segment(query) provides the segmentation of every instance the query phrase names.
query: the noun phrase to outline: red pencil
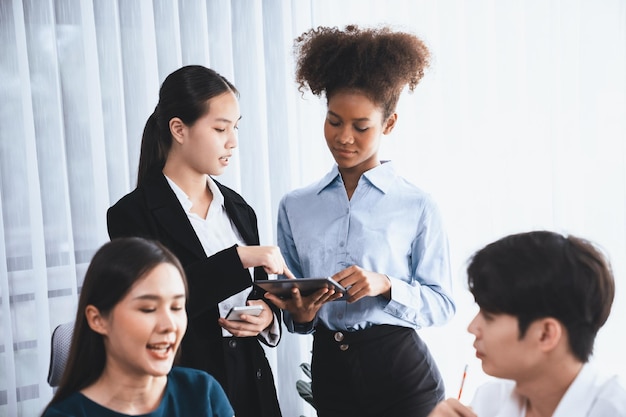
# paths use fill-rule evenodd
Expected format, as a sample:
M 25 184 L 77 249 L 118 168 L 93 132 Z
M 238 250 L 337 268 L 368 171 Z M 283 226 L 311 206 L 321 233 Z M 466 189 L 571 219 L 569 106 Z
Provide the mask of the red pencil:
M 468 365 L 466 364 L 464 368 L 462 379 L 458 395 L 457 399 L 460 400 L 461 397 L 464 384 L 466 378 Z

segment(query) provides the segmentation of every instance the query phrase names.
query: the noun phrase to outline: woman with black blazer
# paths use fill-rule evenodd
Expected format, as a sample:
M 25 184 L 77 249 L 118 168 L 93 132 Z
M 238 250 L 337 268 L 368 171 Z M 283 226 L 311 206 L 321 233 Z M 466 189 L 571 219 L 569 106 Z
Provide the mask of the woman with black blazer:
M 159 240 L 180 259 L 189 280 L 189 294 L 187 305 L 189 325 L 181 347 L 180 365 L 205 370 L 215 377 L 223 386 L 234 408 L 237 417 L 276 417 L 281 415 L 272 373 L 260 342 L 276 347 L 281 335 L 280 311 L 263 298 L 263 291 L 257 292 L 252 285 L 253 279 L 267 279 L 267 273 L 291 275 L 278 248 L 274 246 L 260 246 L 255 212 L 239 194 L 215 181 L 211 176 L 223 173 L 237 143 L 236 129 L 240 116 L 237 90 L 230 82 L 213 70 L 200 66 L 186 66 L 170 74 L 161 85 L 158 105 L 146 124 L 143 134 L 137 184 L 137 188 L 118 201 L 107 212 L 108 231 L 111 239 L 126 236 L 139 236 Z M 260 316 L 244 315 L 241 321 L 226 320 L 225 315 L 231 307 L 255 304 L 263 307 Z

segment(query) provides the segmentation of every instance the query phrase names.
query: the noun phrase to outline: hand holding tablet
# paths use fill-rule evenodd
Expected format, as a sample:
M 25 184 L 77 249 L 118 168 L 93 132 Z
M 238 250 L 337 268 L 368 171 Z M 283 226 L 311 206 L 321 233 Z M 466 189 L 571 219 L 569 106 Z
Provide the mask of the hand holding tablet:
M 307 296 L 323 288 L 334 289 L 336 293 L 346 294 L 346 289 L 330 277 L 325 277 L 323 278 L 305 278 L 287 279 L 259 280 L 254 282 L 254 284 L 268 292 L 277 296 L 283 299 L 291 298 L 291 290 L 295 287 L 299 288 L 300 293 L 303 297 Z

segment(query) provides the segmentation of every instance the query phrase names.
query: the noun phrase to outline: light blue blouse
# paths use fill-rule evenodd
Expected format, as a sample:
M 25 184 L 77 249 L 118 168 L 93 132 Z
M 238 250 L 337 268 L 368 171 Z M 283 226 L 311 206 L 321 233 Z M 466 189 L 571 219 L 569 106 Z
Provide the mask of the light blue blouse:
M 427 326 L 444 324 L 453 316 L 455 309 L 452 293 L 448 243 L 437 206 L 429 195 L 396 174 L 391 162 L 385 162 L 363 174 L 350 201 L 336 164 L 319 182 L 286 194 L 280 202 L 278 217 L 277 241 L 289 268 L 298 277 L 319 277 L 330 276 L 352 265 L 387 275 L 392 282 L 391 301 L 381 296 L 364 298 L 351 304 L 341 299 L 324 304 L 314 322 L 307 326 L 295 326 L 289 314 L 285 311 L 285 324 L 290 332 L 310 333 L 317 322 L 321 320 L 329 329 L 353 331 L 381 324 L 390 324 L 418 329 Z

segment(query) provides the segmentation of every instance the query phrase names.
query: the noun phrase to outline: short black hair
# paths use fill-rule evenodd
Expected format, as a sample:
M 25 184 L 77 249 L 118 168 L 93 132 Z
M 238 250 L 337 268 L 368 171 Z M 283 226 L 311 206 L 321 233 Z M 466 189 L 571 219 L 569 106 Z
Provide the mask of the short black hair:
M 562 323 L 567 331 L 570 349 L 575 356 L 584 363 L 589 360 L 598 330 L 603 326 L 609 315 L 615 292 L 614 278 L 607 257 L 591 242 L 575 236 L 566 236 L 548 231 L 531 231 L 507 236 L 488 245 L 474 254 L 467 269 L 469 288 L 481 310 L 497 314 L 507 314 L 517 317 L 519 324 L 520 338 L 524 337 L 529 325 L 537 319 L 551 317 Z

